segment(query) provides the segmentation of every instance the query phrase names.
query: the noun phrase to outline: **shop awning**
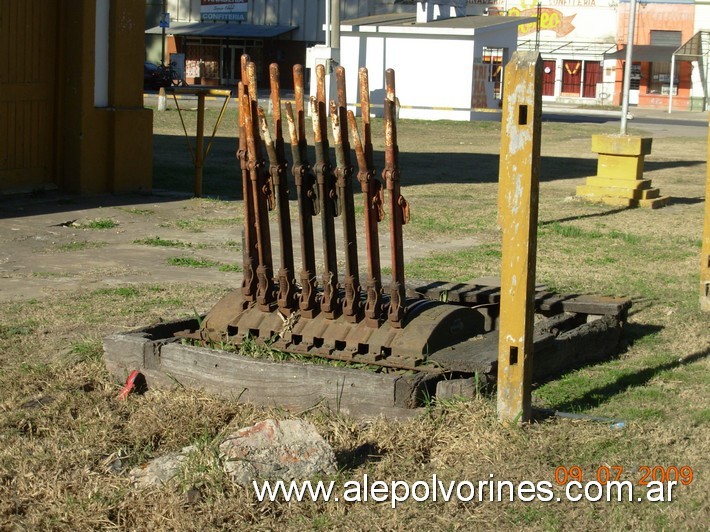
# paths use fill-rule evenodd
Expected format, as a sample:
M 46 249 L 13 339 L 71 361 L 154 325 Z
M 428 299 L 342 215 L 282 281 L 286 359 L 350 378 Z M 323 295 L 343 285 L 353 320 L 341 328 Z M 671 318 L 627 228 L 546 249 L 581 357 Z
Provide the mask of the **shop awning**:
M 170 28 L 166 28 L 166 33 L 170 35 L 179 35 L 203 37 L 224 38 L 245 38 L 260 39 L 277 37 L 297 29 L 297 26 L 256 25 L 252 24 L 224 23 L 212 23 L 208 22 L 188 23 L 172 22 Z M 163 28 L 156 26 L 145 31 L 146 34 L 162 34 Z
M 699 31 L 689 40 L 674 52 L 674 55 L 677 60 L 693 61 L 710 54 L 710 31 Z
M 673 55 L 677 48 L 676 46 L 639 45 L 633 45 L 632 56 L 633 61 L 644 62 L 670 62 Z M 607 59 L 625 60 L 626 56 L 626 47 L 624 46 L 619 50 L 604 55 L 604 59 L 609 60 Z

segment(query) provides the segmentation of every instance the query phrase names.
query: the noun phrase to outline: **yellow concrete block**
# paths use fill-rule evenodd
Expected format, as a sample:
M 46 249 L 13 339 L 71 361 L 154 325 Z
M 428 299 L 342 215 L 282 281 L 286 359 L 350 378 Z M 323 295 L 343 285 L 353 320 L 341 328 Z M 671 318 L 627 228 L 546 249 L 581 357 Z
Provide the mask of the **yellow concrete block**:
M 649 199 L 657 197 L 661 194 L 658 189 L 648 189 L 640 190 L 624 187 L 599 187 L 587 185 L 577 186 L 577 195 L 582 196 L 606 196 L 635 199 Z
M 643 156 L 651 153 L 652 143 L 652 138 L 623 135 L 598 134 L 592 136 L 592 151 L 601 154 L 612 154 L 626 156 Z
M 615 197 L 607 196 L 599 197 L 597 201 L 604 204 L 612 206 L 629 207 L 634 207 L 638 206 L 638 200 L 627 198 Z
M 705 204 L 704 209 L 704 225 L 702 241 L 700 279 L 700 306 L 703 311 L 710 312 L 710 163 L 706 170 Z M 710 149 L 710 136 L 708 136 L 708 146 Z
M 604 154 L 600 154 L 598 160 L 597 177 L 619 179 L 634 181 L 641 180 L 643 175 L 643 167 L 644 163 L 643 156 L 633 156 Z
M 620 186 L 637 190 L 650 189 L 652 184 L 650 179 L 637 179 L 639 180 L 621 179 L 623 180 L 612 178 L 591 176 L 586 178 L 586 184 L 590 186 L 605 187 L 616 187 Z
M 576 192 L 576 196 L 582 200 L 594 203 L 603 203 L 616 206 L 627 206 L 625 207 L 635 206 L 631 204 L 637 200 L 631 198 L 627 198 L 616 196 L 607 196 L 591 191 L 583 185 L 577 187 Z
M 644 199 L 638 200 L 638 206 L 646 208 L 655 209 L 663 207 L 670 203 L 671 198 L 667 196 L 658 197 L 653 199 Z

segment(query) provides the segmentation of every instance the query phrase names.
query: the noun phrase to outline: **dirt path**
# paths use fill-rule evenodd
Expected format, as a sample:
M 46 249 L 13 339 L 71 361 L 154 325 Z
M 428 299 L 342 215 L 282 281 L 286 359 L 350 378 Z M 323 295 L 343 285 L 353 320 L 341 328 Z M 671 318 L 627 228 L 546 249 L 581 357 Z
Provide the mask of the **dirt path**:
M 239 286 L 242 276 L 238 269 L 241 264 L 241 202 L 189 199 L 176 196 L 116 196 L 82 199 L 50 194 L 41 198 L 15 198 L 0 201 L 0 211 L 5 214 L 0 224 L 0 301 L 39 298 L 51 291 L 68 291 L 84 288 L 112 287 L 134 283 L 184 282 L 189 283 L 224 283 L 228 286 Z M 426 256 L 432 251 L 460 249 L 477 245 L 476 237 L 454 240 L 441 239 L 435 242 L 405 241 L 405 260 Z M 299 224 L 293 219 L 296 266 L 300 268 Z M 383 267 L 388 266 L 389 248 L 385 232 L 381 231 Z M 278 269 L 277 227 L 272 219 L 272 238 L 274 242 L 274 266 Z M 365 257 L 364 235 L 359 231 L 359 257 L 364 273 Z M 317 219 L 315 231 L 317 258 L 322 256 L 319 223 Z M 184 265 L 175 265 L 181 258 Z M 338 226 L 338 238 L 342 231 Z

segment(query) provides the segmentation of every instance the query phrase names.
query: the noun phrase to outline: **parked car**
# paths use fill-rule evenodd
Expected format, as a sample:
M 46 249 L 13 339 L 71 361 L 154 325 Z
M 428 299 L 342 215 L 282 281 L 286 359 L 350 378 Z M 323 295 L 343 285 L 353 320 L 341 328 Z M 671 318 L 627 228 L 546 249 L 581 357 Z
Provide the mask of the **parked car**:
M 164 67 L 148 62 L 144 62 L 144 89 L 154 90 L 163 87 L 170 87 L 172 84 L 172 80 L 168 70 Z

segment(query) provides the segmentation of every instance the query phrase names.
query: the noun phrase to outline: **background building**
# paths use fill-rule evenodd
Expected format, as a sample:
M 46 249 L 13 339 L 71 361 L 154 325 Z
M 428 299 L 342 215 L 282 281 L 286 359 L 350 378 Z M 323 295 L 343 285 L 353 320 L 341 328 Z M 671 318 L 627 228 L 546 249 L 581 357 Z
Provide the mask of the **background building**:
M 166 0 L 165 6 L 170 15 L 170 28 L 166 30 L 166 52 L 172 55 L 181 70 L 183 62 L 186 82 L 210 85 L 227 85 L 236 83 L 240 75 L 239 57 L 244 53 L 249 54 L 257 65 L 258 77 L 261 82 L 267 80 L 269 63 L 277 63 L 283 68 L 290 69 L 293 64 L 305 62 L 306 48 L 325 41 L 324 26 L 327 0 Z M 162 30 L 159 25 L 163 0 L 147 0 L 146 21 L 146 60 L 156 63 L 160 62 Z M 404 9 L 392 0 L 341 0 L 341 18 L 353 18 Z M 283 85 L 288 87 L 291 82 L 288 76 L 284 76 Z

